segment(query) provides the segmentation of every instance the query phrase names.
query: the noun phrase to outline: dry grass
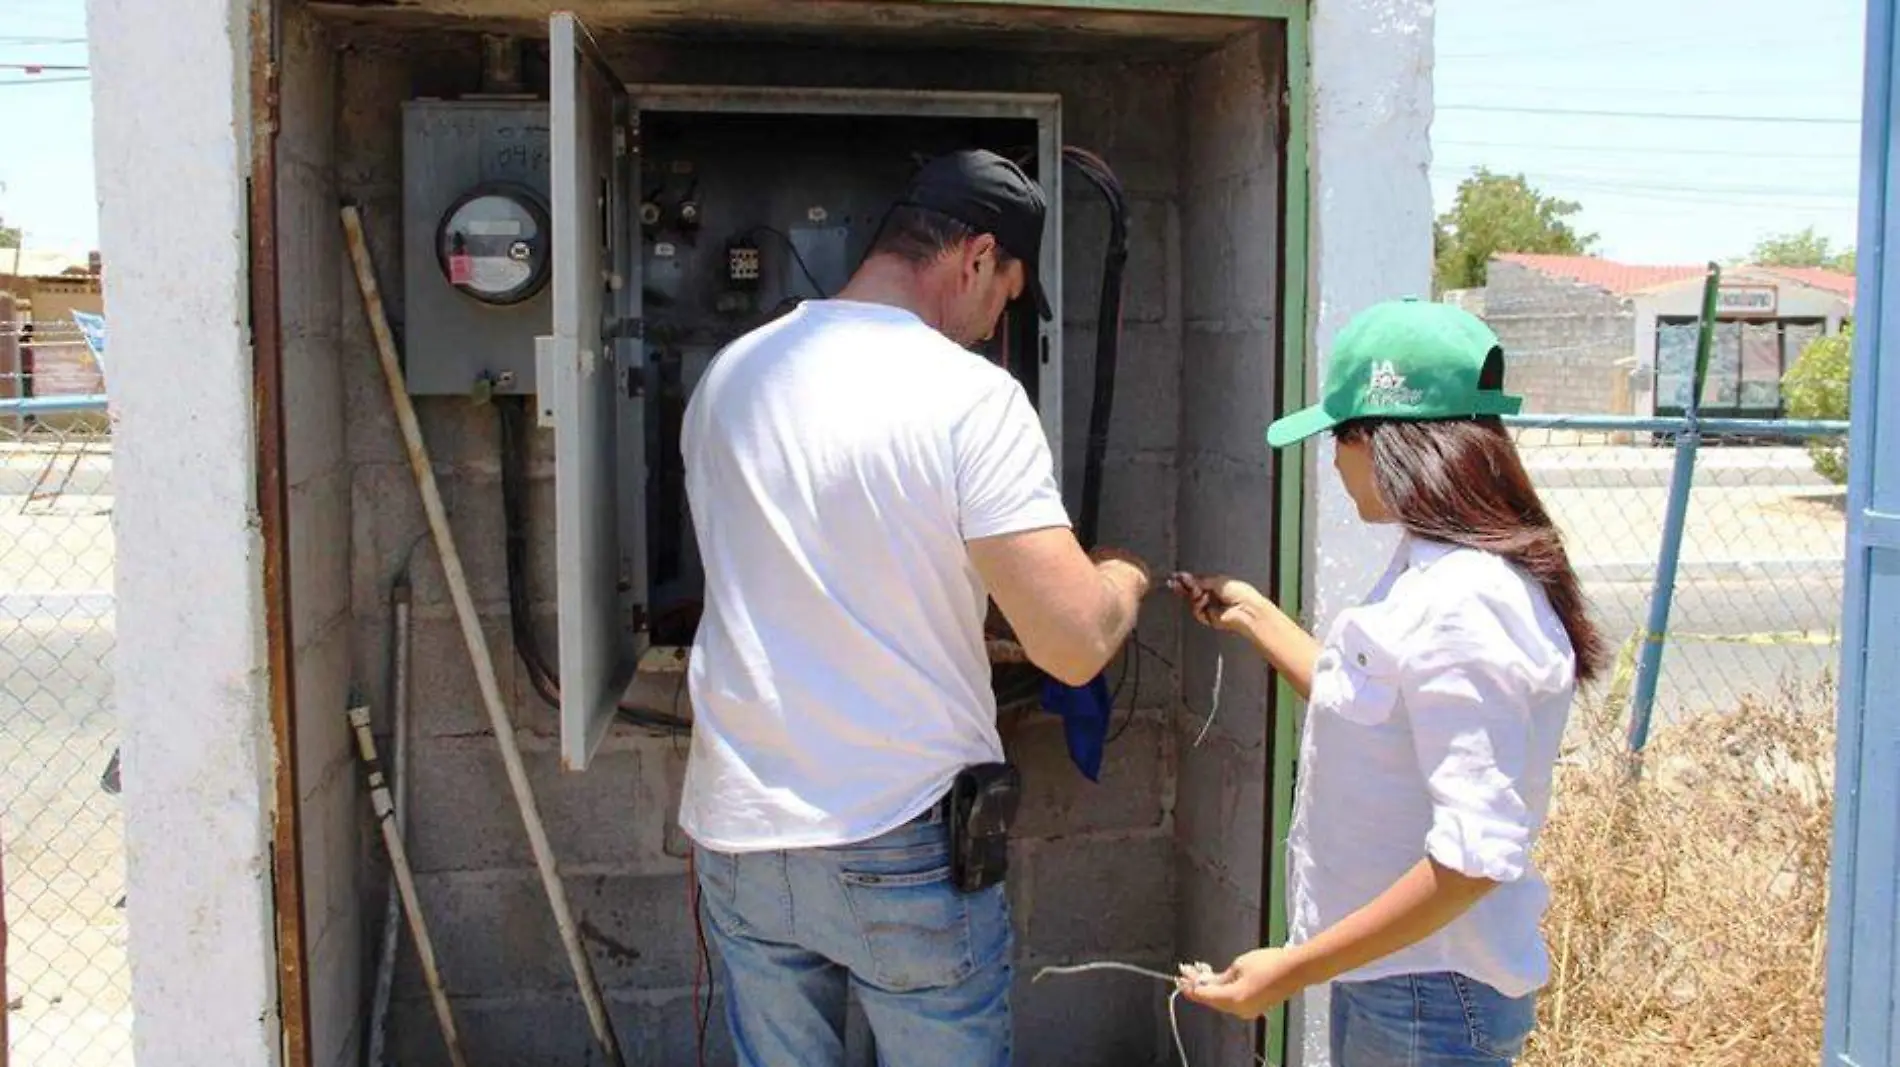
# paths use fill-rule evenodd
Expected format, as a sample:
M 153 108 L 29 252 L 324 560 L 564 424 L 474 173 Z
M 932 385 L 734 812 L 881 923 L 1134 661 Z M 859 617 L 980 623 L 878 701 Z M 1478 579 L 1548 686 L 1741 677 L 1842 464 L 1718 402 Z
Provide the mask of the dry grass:
M 1528 1067 L 1616 1067 L 1663 1064 L 1675 1067 L 1808 1067 L 1819 1060 L 1832 799 L 1833 691 L 1826 686 L 1746 703 L 1731 715 L 1709 715 L 1654 731 L 1640 779 L 1627 775 L 1621 720 L 1601 710 L 1585 711 L 1559 775 L 1552 815 L 1540 845 L 1540 862 L 1553 890 L 1546 934 L 1553 961 L 1553 981 L 1541 998 L 1539 1028 L 1522 1062 Z

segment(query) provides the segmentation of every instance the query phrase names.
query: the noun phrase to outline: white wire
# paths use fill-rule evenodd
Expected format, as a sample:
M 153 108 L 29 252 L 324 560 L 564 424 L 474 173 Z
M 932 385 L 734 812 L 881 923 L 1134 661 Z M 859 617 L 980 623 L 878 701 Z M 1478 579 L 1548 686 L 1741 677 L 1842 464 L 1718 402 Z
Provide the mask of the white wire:
M 1178 984 L 1170 994 L 1167 1003 L 1171 1031 L 1179 1062 L 1182 1067 L 1190 1067 L 1179 1023 L 1177 1007 L 1182 991 Z
M 1178 1001 L 1183 991 L 1180 984 L 1181 976 L 1167 974 L 1135 965 L 1112 961 L 1095 961 L 1074 965 L 1042 967 L 1032 979 L 1032 984 L 1049 975 L 1069 975 L 1108 970 L 1125 972 L 1167 983 L 1172 987 L 1167 1003 L 1170 1027 L 1180 1067 L 1190 1067 L 1179 1022 Z M 1196 964 L 1195 969 L 1204 979 L 1212 976 L 1212 971 L 1204 964 Z M 1256 1056 L 1256 1060 L 1263 1065 L 1268 1061 Z
M 1176 984 L 1179 977 L 1136 965 L 1113 961 L 1096 961 L 1073 965 L 1055 965 L 1042 967 L 1033 978 L 1032 983 L 1041 981 L 1046 975 L 1065 976 L 1105 970 L 1120 971 L 1150 978 L 1170 984 Z
M 1194 743 L 1197 748 L 1204 742 L 1219 710 L 1224 669 L 1224 654 L 1217 653 L 1215 676 L 1210 701 L 1210 710 Z
M 1095 961 L 1076 965 L 1043 967 L 1032 979 L 1032 984 L 1049 975 L 1068 975 L 1107 970 L 1126 972 L 1164 982 L 1173 987 L 1167 1002 L 1172 1037 L 1181 1067 L 1190 1067 L 1179 1023 L 1177 1007 L 1181 993 L 1180 978 L 1138 966 L 1114 961 Z

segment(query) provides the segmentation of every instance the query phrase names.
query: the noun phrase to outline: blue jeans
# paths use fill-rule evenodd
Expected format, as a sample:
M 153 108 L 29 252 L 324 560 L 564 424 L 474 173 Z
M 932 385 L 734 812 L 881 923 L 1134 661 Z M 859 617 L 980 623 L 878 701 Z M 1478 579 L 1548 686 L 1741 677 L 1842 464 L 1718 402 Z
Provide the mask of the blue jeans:
M 1011 994 L 1013 936 L 1007 898 L 1001 885 L 973 894 L 961 894 L 950 883 L 947 827 L 935 819 L 908 825 L 872 840 L 843 847 L 735 854 L 696 849 L 695 861 L 709 933 L 720 954 L 728 1021 L 741 1067 L 832 1067 L 843 1064 L 847 994 L 855 991 L 875 1037 L 879 1063 L 919 1067 L 1007 1067 L 1011 1058 Z
M 1333 984 L 1331 994 L 1330 1035 L 1332 1067 L 1453 1067 L 1510 1065 L 1520 1053 L 1535 1024 L 1535 996 L 1508 998 L 1490 986 L 1453 972 L 1439 972 Z

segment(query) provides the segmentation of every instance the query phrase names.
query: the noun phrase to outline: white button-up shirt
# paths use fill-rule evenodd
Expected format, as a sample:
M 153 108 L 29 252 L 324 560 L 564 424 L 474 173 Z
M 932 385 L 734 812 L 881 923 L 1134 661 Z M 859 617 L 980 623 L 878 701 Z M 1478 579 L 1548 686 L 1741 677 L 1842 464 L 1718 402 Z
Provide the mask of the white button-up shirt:
M 1531 850 L 1548 811 L 1553 771 L 1575 689 L 1575 659 L 1567 634 L 1539 584 L 1499 556 L 1408 537 L 1365 604 L 1342 612 L 1329 630 L 1316 668 L 1302 740 L 1300 778 L 1288 853 L 1292 941 L 1303 942 L 1372 901 L 1427 855 L 1448 869 L 1502 883 L 1465 914 L 1413 946 L 1340 977 L 1347 981 L 1450 970 L 1488 984 L 1511 997 L 1535 991 L 1549 979 L 1549 961 L 1539 928 L 1549 890 L 1531 865 Z

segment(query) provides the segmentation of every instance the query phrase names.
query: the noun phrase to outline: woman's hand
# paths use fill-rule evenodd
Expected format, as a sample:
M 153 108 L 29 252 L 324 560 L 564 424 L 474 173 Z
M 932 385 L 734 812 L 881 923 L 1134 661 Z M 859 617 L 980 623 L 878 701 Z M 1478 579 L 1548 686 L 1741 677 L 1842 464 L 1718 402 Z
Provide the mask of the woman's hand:
M 1221 575 L 1195 575 L 1182 572 L 1171 575 L 1168 586 L 1186 601 L 1197 621 L 1214 628 L 1244 635 L 1253 631 L 1259 623 L 1265 621 L 1274 608 L 1259 591 L 1247 583 Z
M 1265 948 L 1249 952 L 1237 957 L 1227 970 L 1213 977 L 1197 976 L 1184 967 L 1179 986 L 1184 997 L 1204 1006 L 1247 1020 L 1258 1018 L 1288 1000 L 1303 988 L 1294 975 L 1292 954 L 1286 949 Z
M 1317 641 L 1294 620 L 1249 584 L 1223 575 L 1176 573 L 1169 578 L 1168 586 L 1187 603 L 1196 619 L 1204 625 L 1245 637 L 1302 699 L 1309 698 L 1312 678 L 1321 649 Z

